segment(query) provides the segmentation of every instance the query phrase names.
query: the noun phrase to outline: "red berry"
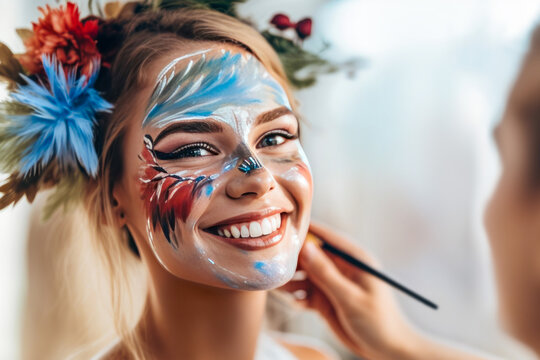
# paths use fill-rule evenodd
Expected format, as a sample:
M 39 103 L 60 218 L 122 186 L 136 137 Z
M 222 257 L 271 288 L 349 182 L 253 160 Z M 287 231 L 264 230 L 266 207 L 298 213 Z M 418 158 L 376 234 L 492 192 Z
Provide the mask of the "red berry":
M 289 17 L 286 15 L 280 13 L 280 14 L 273 15 L 275 16 L 271 19 L 270 23 L 280 30 L 284 30 L 290 27 L 294 26 L 291 22 Z
M 312 27 L 312 19 L 310 18 L 306 18 L 299 21 L 296 25 L 296 31 L 300 39 L 304 39 L 311 35 Z

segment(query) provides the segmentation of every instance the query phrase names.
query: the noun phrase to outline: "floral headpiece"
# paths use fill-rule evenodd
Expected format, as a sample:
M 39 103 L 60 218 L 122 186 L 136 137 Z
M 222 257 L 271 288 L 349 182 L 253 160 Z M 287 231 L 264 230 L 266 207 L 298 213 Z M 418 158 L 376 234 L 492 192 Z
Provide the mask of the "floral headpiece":
M 56 191 L 48 200 L 45 211 L 47 216 L 68 200 L 75 200 L 83 194 L 85 181 L 97 175 L 98 167 L 98 157 L 94 143 L 98 113 L 110 112 L 113 106 L 104 99 L 94 87 L 102 69 L 110 67 L 115 51 L 109 43 L 100 43 L 100 35 L 114 39 L 116 29 L 108 24 L 107 19 L 159 9 L 176 9 L 190 7 L 213 9 L 238 18 L 234 7 L 245 0 L 155 0 L 121 4 L 117 2 L 107 3 L 103 9 L 97 8 L 100 17 L 91 16 L 81 19 L 78 6 L 70 2 L 55 8 L 38 8 L 43 16 L 29 29 L 18 29 L 17 32 L 24 42 L 26 53 L 14 55 L 5 44 L 0 43 L 0 81 L 5 82 L 9 93 L 8 99 L 0 103 L 0 173 L 10 174 L 0 186 L 0 209 L 17 202 L 24 196 L 32 202 L 38 190 L 56 185 Z M 301 48 L 301 42 L 310 35 L 312 22 L 309 17 L 293 24 L 285 14 L 278 14 L 270 21 L 276 29 L 265 30 L 261 33 L 274 48 L 282 60 L 288 77 L 293 86 L 298 88 L 313 85 L 316 73 L 336 71 L 338 67 L 320 57 Z M 290 28 L 296 31 L 297 39 L 286 38 L 281 32 Z M 303 77 L 298 77 L 298 71 L 308 67 L 312 69 Z M 89 4 L 91 9 L 95 6 L 90 0 Z

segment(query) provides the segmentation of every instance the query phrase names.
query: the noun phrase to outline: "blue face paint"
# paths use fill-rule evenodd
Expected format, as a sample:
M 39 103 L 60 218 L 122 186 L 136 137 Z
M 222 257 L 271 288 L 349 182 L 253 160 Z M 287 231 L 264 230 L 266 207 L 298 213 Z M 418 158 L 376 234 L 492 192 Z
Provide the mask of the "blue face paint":
M 159 79 L 148 105 L 146 115 L 143 121 L 143 127 L 151 126 L 160 128 L 172 122 L 187 119 L 203 119 L 211 116 L 232 125 L 234 120 L 224 114 L 220 114 L 220 110 L 225 108 L 247 106 L 254 104 L 259 104 L 271 97 L 274 102 L 290 109 L 290 104 L 282 88 L 268 73 L 256 58 L 252 56 L 243 56 L 239 53 L 224 52 L 222 56 L 208 58 L 204 53 L 197 62 L 190 61 L 186 68 L 177 74 L 172 70 L 171 74 L 166 73 Z
M 207 198 L 208 196 L 209 198 L 213 191 L 213 186 L 210 184 L 208 184 L 206 188 L 205 196 L 206 194 Z
M 262 165 L 259 160 L 250 156 L 248 158 L 243 160 L 243 161 L 238 168 L 241 172 L 248 174 L 253 171 L 262 168 Z
M 265 263 L 261 261 L 258 261 L 254 263 L 254 268 L 258 271 L 264 275 L 269 275 L 267 267 Z

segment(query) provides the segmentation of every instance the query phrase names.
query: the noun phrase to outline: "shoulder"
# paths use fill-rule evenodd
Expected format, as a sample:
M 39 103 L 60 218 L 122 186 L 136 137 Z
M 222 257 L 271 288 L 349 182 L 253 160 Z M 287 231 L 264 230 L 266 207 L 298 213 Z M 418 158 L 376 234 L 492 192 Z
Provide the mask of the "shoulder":
M 319 349 L 306 345 L 302 345 L 285 342 L 287 341 L 280 340 L 281 345 L 283 346 L 290 352 L 299 360 L 337 360 L 337 358 L 329 356 L 326 352 L 323 352 Z
M 300 360 L 339 360 L 340 358 L 336 351 L 329 347 L 329 346 L 319 339 L 303 335 L 288 333 L 274 333 L 272 335 L 279 344 L 284 347 L 296 358 Z
M 131 360 L 131 356 L 128 353 L 123 343 L 119 341 L 112 344 L 93 357 L 91 360 Z

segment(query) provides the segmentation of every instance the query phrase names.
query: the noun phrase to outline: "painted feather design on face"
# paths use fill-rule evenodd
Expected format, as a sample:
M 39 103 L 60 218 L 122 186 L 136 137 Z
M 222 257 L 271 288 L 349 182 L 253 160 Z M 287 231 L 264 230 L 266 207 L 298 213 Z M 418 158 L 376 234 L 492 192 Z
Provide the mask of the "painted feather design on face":
M 169 74 L 163 73 L 159 78 L 149 102 L 143 123 L 143 127 L 150 125 L 160 128 L 174 121 L 185 119 L 202 119 L 210 116 L 219 117 L 216 112 L 220 109 L 230 106 L 244 106 L 259 103 L 270 94 L 274 101 L 290 109 L 290 105 L 285 93 L 276 80 L 272 78 L 261 63 L 251 55 L 234 54 L 224 51 L 221 56 L 207 58 L 205 53 L 195 63 L 192 59 L 180 73 L 175 73 L 174 67 L 167 67 Z M 220 119 L 229 123 L 231 119 Z
M 159 223 L 159 225 L 168 242 L 176 248 L 178 248 L 178 240 L 174 234 L 177 218 L 185 222 L 190 213 L 194 200 L 201 196 L 204 188 L 211 189 L 213 178 L 203 175 L 196 177 L 183 177 L 175 174 L 171 174 L 158 164 L 153 145 L 153 141 L 151 137 L 147 135 L 144 139 L 144 147 L 142 153 L 142 160 L 146 163 L 144 164 L 141 179 L 142 185 L 142 193 L 146 206 L 146 211 L 149 223 L 154 231 Z M 209 195 L 208 189 L 205 194 Z

